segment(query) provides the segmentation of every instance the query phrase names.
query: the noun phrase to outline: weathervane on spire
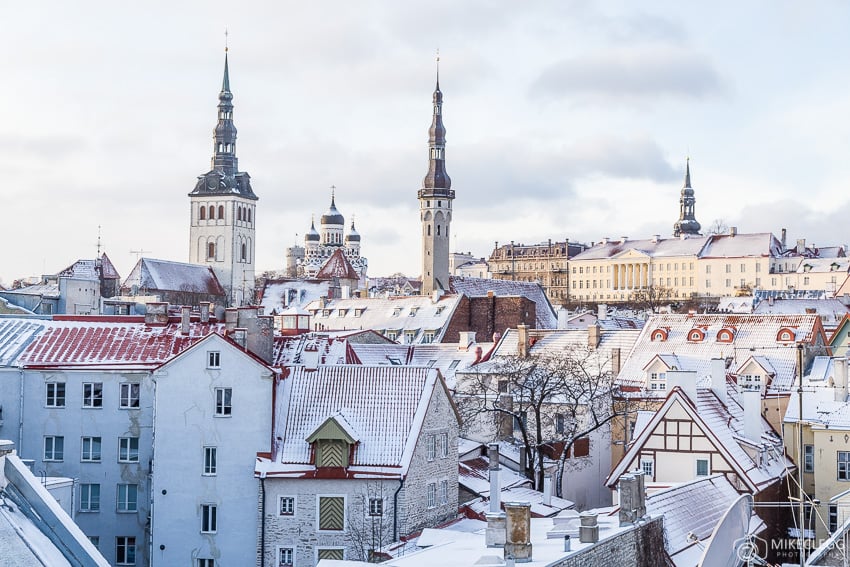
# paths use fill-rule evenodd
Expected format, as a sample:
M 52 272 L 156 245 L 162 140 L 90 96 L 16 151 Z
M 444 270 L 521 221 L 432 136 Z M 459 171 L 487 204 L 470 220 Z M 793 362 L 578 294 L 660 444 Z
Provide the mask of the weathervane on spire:
M 335 185 L 332 184 L 330 187 L 332 191 L 332 201 L 335 197 Z
M 229 33 L 227 28 L 225 28 L 224 37 L 225 35 L 225 52 L 227 53 L 229 49 L 228 40 Z

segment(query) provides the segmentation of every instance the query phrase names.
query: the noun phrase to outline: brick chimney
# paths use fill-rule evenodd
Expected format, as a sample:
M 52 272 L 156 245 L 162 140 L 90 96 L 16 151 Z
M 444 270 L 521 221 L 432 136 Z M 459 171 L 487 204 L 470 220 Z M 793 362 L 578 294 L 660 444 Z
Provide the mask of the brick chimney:
M 506 561 L 511 559 L 518 563 L 532 562 L 532 549 L 530 528 L 531 504 L 527 502 L 505 502 L 506 528 L 506 540 L 504 548 L 504 557 Z
M 517 325 L 517 356 L 521 358 L 527 358 L 528 354 L 528 326 L 523 324 Z

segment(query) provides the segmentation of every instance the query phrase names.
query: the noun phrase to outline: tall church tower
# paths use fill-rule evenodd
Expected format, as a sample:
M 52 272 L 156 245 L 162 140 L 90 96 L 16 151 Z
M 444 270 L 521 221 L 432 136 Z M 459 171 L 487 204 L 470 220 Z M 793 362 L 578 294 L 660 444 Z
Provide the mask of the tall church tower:
M 680 216 L 678 221 L 674 225 L 673 234 L 676 238 L 682 235 L 699 235 L 701 227 L 700 223 L 695 219 L 695 202 L 694 191 L 691 186 L 689 166 L 689 157 L 686 161 L 686 171 L 684 185 L 681 191 L 680 202 Z
M 429 134 L 429 168 L 418 194 L 422 227 L 422 277 L 421 294 L 427 295 L 438 289 L 448 290 L 449 280 L 450 225 L 452 218 L 452 202 L 456 194 L 451 188 L 451 180 L 445 169 L 445 129 L 442 119 L 442 101 L 443 97 L 439 84 L 439 69 L 438 67 L 436 85 L 433 95 L 433 116 Z
M 238 306 L 253 302 L 255 282 L 255 230 L 257 197 L 252 190 L 249 173 L 238 171 L 238 161 L 236 155 L 237 130 L 233 122 L 233 96 L 230 89 L 227 51 L 225 57 L 223 81 L 219 97 L 217 125 L 214 130 L 214 151 L 211 161 L 211 170 L 200 176 L 193 191 L 189 194 L 191 209 L 190 238 L 190 263 L 211 266 L 221 284 L 227 292 L 229 305 Z

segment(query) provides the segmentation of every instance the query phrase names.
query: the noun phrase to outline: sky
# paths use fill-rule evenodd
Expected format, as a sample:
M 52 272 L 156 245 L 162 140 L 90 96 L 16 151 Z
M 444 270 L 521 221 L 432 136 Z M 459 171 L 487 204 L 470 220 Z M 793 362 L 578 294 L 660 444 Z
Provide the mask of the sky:
M 599 2 L 568 0 L 525 2 L 491 0 L 264 2 L 7 2 L 0 20 L 0 172 L 0 283 L 59 271 L 78 259 L 95 257 L 98 242 L 125 278 L 139 255 L 188 262 L 189 192 L 209 167 L 227 28 L 240 169 L 249 172 L 258 197 L 256 271 L 283 270 L 285 248 L 302 241 L 312 219 L 328 209 L 332 184 L 347 225 L 354 215 L 371 276 L 421 273 L 417 191 L 427 170 L 427 139 L 435 77 L 435 54 L 439 48 L 448 171 L 455 194 L 451 250 L 487 257 L 497 242 L 598 241 L 604 237 L 669 237 L 678 215 L 685 160 L 689 155 L 698 221 L 706 228 L 717 218 L 743 232 L 781 232 L 820 246 L 848 243 L 850 156 L 850 3 L 836 1 Z

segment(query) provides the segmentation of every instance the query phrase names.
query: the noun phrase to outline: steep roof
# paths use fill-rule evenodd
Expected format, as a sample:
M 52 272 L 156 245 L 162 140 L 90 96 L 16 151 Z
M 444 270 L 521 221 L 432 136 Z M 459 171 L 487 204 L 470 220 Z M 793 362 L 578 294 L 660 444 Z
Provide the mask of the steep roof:
M 211 267 L 193 264 L 146 258 L 141 258 L 126 279 L 122 285 L 122 291 L 137 286 L 139 290 L 157 291 L 186 292 L 222 296 L 226 294 L 214 273 Z
M 59 272 L 59 277 L 70 277 L 84 279 L 98 280 L 102 277 L 105 279 L 120 279 L 118 272 L 105 253 L 98 259 L 84 259 L 78 260 L 70 266 Z
M 314 279 L 279 279 L 266 281 L 262 290 L 262 297 L 259 304 L 264 308 L 264 313 L 272 315 L 283 313 L 286 309 L 305 306 L 311 302 L 328 295 L 329 280 L 322 281 Z
M 567 329 L 529 330 L 530 345 L 528 351 L 529 355 L 552 355 L 572 349 L 588 345 L 588 329 Z M 603 330 L 600 334 L 600 342 L 595 348 L 610 358 L 611 350 L 619 349 L 621 356 L 621 360 L 625 360 L 627 354 L 631 350 L 641 333 L 639 330 L 623 329 L 619 330 Z M 518 351 L 518 333 L 516 329 L 508 329 L 499 342 L 491 357 L 516 355 Z
M 295 336 L 275 336 L 273 356 L 271 366 L 276 367 L 304 365 L 314 367 L 318 365 L 341 364 L 355 364 L 359 362 L 347 340 L 314 333 L 306 333 Z
M 300 477 L 316 475 L 317 469 L 311 462 L 311 446 L 306 440 L 328 417 L 341 416 L 359 437 L 347 471 L 350 478 L 400 478 L 406 475 L 431 400 L 438 390 L 449 396 L 438 370 L 419 367 L 389 366 L 333 365 L 310 370 L 302 367 L 291 368 L 276 385 L 273 438 L 277 439 L 271 459 L 259 457 L 255 470 L 257 475 Z
M 43 332 L 46 327 L 51 322 L 42 320 L 28 319 L 0 318 L 0 367 L 13 365 L 22 351 Z
M 341 248 L 338 248 L 328 259 L 316 275 L 315 278 L 321 280 L 338 278 L 339 279 L 349 279 L 358 280 L 359 276 L 345 256 Z
M 644 368 L 651 359 L 658 355 L 675 354 L 679 363 L 679 369 L 696 371 L 699 377 L 710 375 L 711 358 L 731 358 L 730 363 L 734 369 L 752 355 L 764 356 L 777 373 L 768 390 L 769 394 L 790 392 L 796 370 L 796 350 L 791 343 L 777 341 L 780 329 L 790 329 L 794 334 L 794 342 L 818 345 L 826 343 L 820 319 L 817 315 L 770 315 L 707 314 L 685 315 L 667 314 L 653 316 L 646 323 L 627 358 L 616 380 L 621 386 L 642 388 L 645 382 Z M 718 341 L 718 332 L 724 328 L 732 330 L 733 337 L 731 342 Z M 688 339 L 690 331 L 698 329 L 705 337 L 698 341 Z
M 534 301 L 536 307 L 537 329 L 553 329 L 557 327 L 557 318 L 554 310 L 543 288 L 539 283 L 492 279 L 450 276 L 450 287 L 453 292 L 463 294 L 469 297 L 485 297 L 491 291 L 498 297 L 513 297 L 522 296 Z

